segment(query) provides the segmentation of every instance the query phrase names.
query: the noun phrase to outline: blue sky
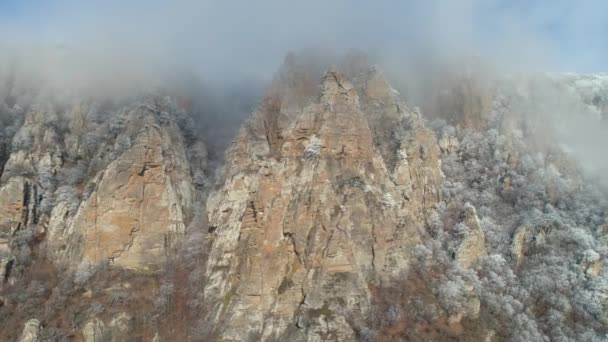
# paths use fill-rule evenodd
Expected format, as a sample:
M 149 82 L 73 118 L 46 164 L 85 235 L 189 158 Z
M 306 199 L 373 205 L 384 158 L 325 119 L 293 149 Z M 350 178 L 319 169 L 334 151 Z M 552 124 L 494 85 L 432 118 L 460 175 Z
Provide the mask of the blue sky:
M 330 1 L 314 0 L 292 2 L 275 0 L 248 1 L 140 0 L 127 1 L 19 0 L 0 0 L 0 39 L 31 40 L 51 44 L 83 44 L 93 42 L 118 48 L 124 46 L 146 49 L 152 46 L 159 55 L 180 50 L 178 58 L 188 62 L 199 61 L 215 68 L 239 64 L 244 54 L 264 65 L 275 65 L 286 50 L 315 45 L 322 46 L 356 47 L 379 51 L 408 53 L 408 49 L 430 54 L 447 55 L 452 51 L 470 49 L 475 53 L 486 54 L 509 61 L 538 59 L 550 69 L 573 71 L 608 71 L 608 2 L 597 0 L 570 1 L 480 0 L 383 1 L 339 0 Z

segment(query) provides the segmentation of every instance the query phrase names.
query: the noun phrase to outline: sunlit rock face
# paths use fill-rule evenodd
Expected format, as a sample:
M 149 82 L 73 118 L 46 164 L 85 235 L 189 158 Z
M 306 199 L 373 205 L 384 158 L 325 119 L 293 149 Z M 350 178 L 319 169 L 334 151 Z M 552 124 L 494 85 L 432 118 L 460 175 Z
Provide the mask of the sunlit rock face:
M 464 223 L 468 229 L 465 233 L 464 236 L 457 249 L 455 257 L 456 262 L 463 268 L 468 268 L 476 262 L 478 258 L 486 254 L 485 239 L 475 208 L 469 204 L 465 204 L 464 215 L 465 218 Z
M 225 170 L 220 187 L 211 194 L 207 203 L 210 224 L 213 228 L 212 243 L 207 270 L 209 282 L 205 293 L 217 303 L 209 318 L 218 323 L 222 338 L 239 340 L 243 336 L 258 336 L 269 340 L 279 339 L 319 341 L 329 336 L 338 340 L 354 339 L 353 321 L 364 321 L 369 311 L 370 283 L 407 269 L 412 248 L 420 239 L 424 212 L 440 199 L 438 188 L 441 183 L 437 146 L 434 134 L 425 128 L 418 113 L 412 112 L 376 70 L 366 68 L 350 78 L 333 67 L 321 77 L 319 94 L 296 113 L 285 113 L 280 105 L 270 108 L 262 106 L 242 129 L 227 155 Z M 286 94 L 299 89 L 298 85 L 283 84 Z M 281 104 L 283 94 L 272 100 Z
M 185 232 L 185 212 L 190 212 L 192 208 L 192 184 L 185 149 L 174 127 L 161 128 L 150 116 L 144 114 L 142 129 L 137 134 L 130 148 L 98 174 L 93 181 L 96 185 L 88 199 L 82 203 L 69 228 L 75 234 L 79 234 L 83 242 L 82 251 L 83 261 L 92 263 L 109 262 L 126 268 L 141 269 L 151 269 L 168 251 L 176 240 Z
M 47 238 L 49 257 L 59 264 L 66 264 L 75 268 L 79 263 L 110 264 L 132 269 L 154 269 L 184 232 L 186 222 L 192 215 L 194 184 L 184 139 L 179 128 L 169 112 L 175 109 L 170 102 L 144 100 L 138 104 L 102 113 L 98 105 L 78 103 L 61 112 L 42 106 L 34 107 L 25 116 L 24 122 L 13 138 L 13 151 L 5 164 L 0 191 L 0 246 L 7 246 L 10 235 L 27 229 L 41 230 Z
M 19 339 L 18 338 L 18 342 L 35 342 L 39 341 L 40 323 L 37 319 L 32 319 L 26 322 L 21 335 Z
M 0 190 L 0 207 L 2 211 L 0 215 L 0 226 L 4 233 L 4 238 L 7 238 L 11 232 L 18 228 L 19 226 L 25 218 L 24 215 L 27 214 L 27 205 L 30 199 L 28 186 L 30 184 L 22 177 L 13 177 Z
M 186 228 L 197 212 L 206 212 L 201 202 L 203 185 L 206 181 L 207 152 L 201 139 L 186 132 L 189 115 L 170 98 L 157 95 L 142 96 L 110 103 L 87 100 L 57 104 L 40 100 L 42 104 L 10 110 L 7 131 L 13 132 L 2 157 L 2 174 L 0 180 L 0 289 L 3 293 L 0 309 L 11 308 L 36 318 L 44 338 L 60 336 L 62 329 L 45 330 L 51 317 L 70 316 L 68 308 L 51 316 L 49 310 L 16 309 L 17 301 L 11 296 L 19 286 L 30 295 L 57 296 L 60 291 L 53 283 L 60 278 L 69 289 L 80 281 L 88 281 L 92 275 L 112 277 L 113 272 L 129 271 L 134 276 L 152 276 L 161 272 L 166 263 L 180 251 Z M 79 326 L 77 337 L 94 341 L 100 329 L 104 330 L 102 335 L 114 338 L 125 335 L 122 321 L 97 316 L 91 324 Z M 98 298 L 98 292 L 87 289 L 78 305 L 89 306 L 93 301 L 100 307 L 113 305 Z M 27 323 L 23 341 L 34 339 L 34 324 Z M 139 289 L 140 293 L 154 293 L 156 287 L 148 285 Z M 114 286 L 88 283 L 89 287 L 101 286 L 111 293 Z M 114 280 L 128 282 L 132 277 L 124 275 Z M 129 316 L 132 307 L 121 312 Z M 33 281 L 37 276 L 45 279 Z M 7 320 L 7 328 L 13 325 Z

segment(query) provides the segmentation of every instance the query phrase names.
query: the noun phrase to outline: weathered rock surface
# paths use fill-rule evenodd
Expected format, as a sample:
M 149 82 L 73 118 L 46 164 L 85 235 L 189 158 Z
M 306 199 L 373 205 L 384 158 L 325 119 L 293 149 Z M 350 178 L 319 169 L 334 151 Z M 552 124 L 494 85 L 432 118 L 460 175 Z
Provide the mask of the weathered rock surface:
M 153 267 L 185 230 L 185 212 L 191 211 L 192 201 L 192 183 L 185 153 L 182 143 L 169 129 L 161 128 L 148 117 L 130 149 L 97 175 L 93 181 L 97 186 L 87 200 L 82 203 L 72 222 L 73 226 L 68 228 L 83 240 L 82 253 L 84 262 L 98 263 L 108 261 L 126 268 L 145 269 Z
M 459 143 L 457 138 L 453 136 L 450 136 L 446 134 L 444 134 L 438 141 L 441 151 L 445 153 L 450 153 L 458 149 Z
M 601 269 L 601 258 L 600 254 L 593 250 L 589 249 L 584 252 L 582 257 L 581 264 L 586 275 L 591 276 L 596 276 L 600 273 Z
M 106 115 L 109 125 L 87 121 L 86 116 L 98 110 L 95 106 L 79 104 L 59 115 L 49 108 L 35 107 L 27 114 L 23 125 L 14 137 L 15 151 L 10 155 L 4 170 L 0 192 L 0 251 L 6 248 L 11 237 L 17 231 L 40 225 L 44 234 L 48 228 L 49 257 L 61 263 L 77 264 L 81 259 L 89 263 L 114 262 L 121 266 L 138 269 L 150 269 L 183 232 L 187 218 L 191 216 L 194 186 L 183 138 L 175 122 L 167 119 L 161 123 L 162 115 L 169 115 L 162 111 L 168 109 L 161 104 L 144 104 Z M 74 160 L 85 160 L 93 174 L 90 179 L 76 178 L 75 172 L 86 173 Z M 105 131 L 109 136 L 99 145 L 90 145 L 95 136 Z M 60 187 L 67 181 L 82 183 Z M 67 133 L 58 134 L 59 127 L 67 128 Z M 79 197 L 85 200 L 79 205 Z
M 481 228 L 475 208 L 467 202 L 464 209 L 464 223 L 468 229 L 465 234 L 456 251 L 455 260 L 462 268 L 467 268 L 474 264 L 479 257 L 486 254 L 484 231 Z
M 23 217 L 24 201 L 26 181 L 21 177 L 13 177 L 0 190 L 0 228 L 2 226 L 3 238 L 7 238 L 10 233 L 15 230 L 22 222 Z M 27 197 L 25 200 L 30 200 Z
M 40 325 L 40 321 L 36 319 L 32 319 L 27 322 L 26 322 L 21 335 L 18 341 L 19 342 L 35 342 L 39 341 Z
M 82 331 L 83 339 L 84 337 L 84 342 L 94 342 L 106 339 L 106 335 L 107 333 L 105 325 L 103 321 L 97 318 L 95 318 L 90 321 L 86 323 Z
M 432 98 L 427 105 L 427 110 L 455 125 L 459 125 L 466 128 L 482 129 L 487 126 L 487 112 L 491 107 L 494 95 L 492 89 L 492 84 L 484 76 L 483 72 L 472 73 L 466 69 L 454 68 L 447 72 L 439 72 L 440 78 L 431 80 L 433 84 L 429 90 L 430 92 L 428 96 Z M 480 68 L 479 64 L 468 68 Z
M 171 99 L 153 95 L 118 103 L 75 102 L 59 105 L 44 102 L 28 107 L 21 119 L 12 121 L 15 132 L 9 147 L 2 146 L 2 174 L 0 178 L 0 289 L 10 294 L 16 292 L 15 286 L 28 286 L 32 279 L 22 279 L 28 267 L 34 267 L 44 280 L 36 281 L 31 289 L 35 293 L 56 296 L 59 290 L 44 286 L 55 282 L 54 267 L 61 269 L 66 282 L 88 280 L 99 265 L 141 272 L 156 272 L 174 255 L 202 197 L 201 188 L 207 185 L 207 152 L 202 140 L 184 133 L 184 113 Z M 114 339 L 129 335 L 129 312 L 111 319 L 97 318 L 94 327 L 79 326 L 79 330 L 87 336 L 105 326 Z M 85 306 L 87 301 L 94 301 L 100 293 L 89 290 L 81 297 Z M 2 305 L 13 310 L 18 303 L 9 295 Z M 48 322 L 49 316 L 41 316 Z
M 407 108 L 377 72 L 370 70 L 356 78 L 359 82 L 354 84 L 338 71 L 332 69 L 323 76 L 319 97 L 296 114 L 271 113 L 263 106 L 242 130 L 228 153 L 223 185 L 211 194 L 207 203 L 210 225 L 214 228 L 207 272 L 209 280 L 205 296 L 217 301 L 210 317 L 217 325 L 221 339 L 244 340 L 246 336 L 258 336 L 264 340 L 280 339 L 317 341 L 354 339 L 353 323 L 364 320 L 369 309 L 369 284 L 386 276 L 406 270 L 412 247 L 419 241 L 425 211 L 438 201 L 441 176 L 438 165 L 438 148 L 433 134 L 424 128 L 418 115 Z M 278 117 L 293 118 L 280 125 L 275 123 Z
M 511 256 L 517 267 L 521 263 L 524 257 L 526 240 L 526 235 L 529 229 L 526 225 L 522 225 L 517 228 L 513 237 L 511 248 Z

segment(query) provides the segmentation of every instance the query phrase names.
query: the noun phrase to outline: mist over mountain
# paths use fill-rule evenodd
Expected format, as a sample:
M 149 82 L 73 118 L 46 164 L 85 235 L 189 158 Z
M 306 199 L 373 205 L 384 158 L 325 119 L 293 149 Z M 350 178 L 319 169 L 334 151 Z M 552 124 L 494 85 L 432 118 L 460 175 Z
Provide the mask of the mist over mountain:
M 136 1 L 82 2 L 59 0 L 42 3 L 10 1 L 0 5 L 0 323 L 3 341 L 601 341 L 608 337 L 608 274 L 603 265 L 608 248 L 608 76 L 605 72 L 604 3 L 475 1 L 286 2 Z

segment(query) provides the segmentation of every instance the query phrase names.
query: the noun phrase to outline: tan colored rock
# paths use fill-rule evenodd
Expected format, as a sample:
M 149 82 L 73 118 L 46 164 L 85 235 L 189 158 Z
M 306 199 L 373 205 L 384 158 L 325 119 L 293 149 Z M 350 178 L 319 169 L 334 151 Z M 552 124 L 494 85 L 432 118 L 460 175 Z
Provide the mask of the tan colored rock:
M 519 266 L 523 259 L 525 251 L 526 235 L 528 233 L 529 227 L 526 225 L 520 225 L 516 230 L 512 240 L 511 249 L 511 257 L 515 262 L 516 266 Z
M 9 237 L 5 235 L 4 237 L 0 237 L 0 255 L 9 255 L 10 253 Z
M 57 116 L 51 106 L 41 106 L 33 105 L 25 115 L 24 122 L 13 138 L 13 151 L 4 166 L 0 181 L 0 283 L 8 282 L 13 283 L 18 279 L 8 274 L 9 267 L 15 260 L 10 254 L 10 243 L 17 230 L 31 229 L 35 240 L 40 240 L 45 236 L 47 218 L 42 212 L 40 206 L 43 198 L 49 198 L 52 194 L 44 187 L 50 187 L 50 180 L 62 164 L 59 139 L 53 127 L 57 120 Z
M 597 276 L 601 270 L 601 259 L 600 255 L 596 251 L 589 249 L 584 252 L 581 262 L 581 265 L 584 271 L 587 276 Z
M 208 282 L 204 297 L 216 302 L 209 319 L 223 325 L 222 339 L 242 340 L 251 333 L 263 340 L 320 340 L 330 331 L 342 340 L 352 340 L 355 334 L 340 312 L 358 312 L 364 319 L 369 308 L 368 282 L 378 274 L 391 275 L 407 269 L 410 252 L 419 239 L 419 230 L 423 227 L 424 210 L 436 203 L 441 179 L 437 144 L 433 134 L 424 128 L 418 116 L 398 107 L 392 95 L 384 96 L 391 89 L 378 80 L 371 81 L 374 89 L 364 93 L 367 82 L 353 84 L 333 68 L 323 77 L 318 101 L 309 103 L 297 117 L 279 113 L 275 117 L 293 117 L 285 124 L 272 126 L 273 133 L 269 135 L 264 113 L 256 112 L 253 121 L 243 128 L 227 155 L 225 172 L 219 188 L 210 194 L 207 204 L 210 225 L 215 227 L 207 270 Z M 409 155 L 399 160 L 390 150 L 374 143 L 375 137 L 386 134 L 382 129 L 381 118 L 410 128 L 399 144 Z M 306 153 L 313 139 L 319 153 Z M 294 315 L 301 330 L 291 331 Z M 383 102 L 392 103 L 391 109 Z
M 184 231 L 185 211 L 190 210 L 192 203 L 191 183 L 186 156 L 180 141 L 175 141 L 170 132 L 155 125 L 153 121 L 149 119 L 144 122 L 142 130 L 131 148 L 99 174 L 95 178 L 96 189 L 87 200 L 83 202 L 74 218 L 68 233 L 80 235 L 83 242 L 81 247 L 83 259 L 95 264 L 105 262 L 131 269 L 153 269 Z
M 154 271 L 164 264 L 166 256 L 177 251 L 186 227 L 193 215 L 195 200 L 200 202 L 204 195 L 197 186 L 204 183 L 206 174 L 195 172 L 206 168 L 207 151 L 201 142 L 186 136 L 176 123 L 181 113 L 161 111 L 163 105 L 146 98 L 119 108 L 114 104 L 103 103 L 97 110 L 95 105 L 81 104 L 32 108 L 23 119 L 24 123 L 14 136 L 11 155 L 2 153 L 0 188 L 0 284 L 5 292 L 19 289 L 5 284 L 19 284 L 18 276 L 25 275 L 26 285 L 31 276 L 30 264 L 44 270 L 43 279 L 74 279 L 77 286 L 85 285 L 98 292 L 114 295 L 116 291 L 107 291 L 96 284 L 81 282 L 80 279 L 96 280 L 91 275 L 106 269 L 96 264 L 114 262 L 114 266 L 139 271 Z M 99 340 L 101 332 L 121 341 L 130 339 L 128 312 L 109 317 L 106 330 L 101 318 L 90 321 L 82 332 L 87 340 Z M 28 243 L 31 250 L 32 263 L 17 264 L 22 258 L 14 258 L 10 246 L 17 230 L 27 230 Z M 117 277 L 121 296 L 126 295 L 133 272 L 119 272 L 124 275 Z M 76 297 L 85 306 L 93 301 L 109 305 L 89 290 Z M 19 331 L 12 326 L 0 329 L 2 333 Z M 190 173 L 200 176 L 201 182 L 195 185 Z M 66 331 L 65 320 L 53 326 Z M 7 274 L 13 261 L 13 270 L 23 271 Z M 61 108 L 61 113 L 53 113 L 53 108 Z M 56 263 L 56 267 L 48 265 L 47 260 Z M 74 276 L 69 272 L 85 271 Z M 55 291 L 48 304 L 55 300 Z M 42 301 L 40 310 L 46 310 Z M 106 275 L 97 273 L 99 279 Z M 202 206 L 196 210 L 205 212 Z
M 459 142 L 457 137 L 451 136 L 444 134 L 438 142 L 440 148 L 443 153 L 451 153 L 457 150 L 459 146 Z
M 36 319 L 31 319 L 25 323 L 23 331 L 17 342 L 35 342 L 39 341 L 39 334 L 41 329 L 40 325 L 40 321 Z
M 478 319 L 479 317 L 480 310 L 481 306 L 481 303 L 479 299 L 476 295 L 472 295 L 466 304 L 466 316 L 472 319 Z
M 451 315 L 449 315 L 447 320 L 448 324 L 453 325 L 459 324 L 461 322 L 464 315 L 464 313 L 463 312 L 459 312 Z
M 70 228 L 73 228 L 73 220 L 75 213 L 71 213 L 69 204 L 64 202 L 59 202 L 53 208 L 48 225 L 48 239 L 49 247 L 47 251 L 49 254 L 51 260 L 59 260 L 67 254 L 75 254 L 74 250 L 78 250 L 79 246 L 72 243 L 70 239 Z
M 25 205 L 24 200 L 24 194 L 27 182 L 23 177 L 13 177 L 0 188 L 0 234 L 2 233 L 6 237 L 10 234 L 21 224 L 24 213 L 24 209 Z
M 423 222 L 426 218 L 426 212 L 441 200 L 440 184 L 441 184 L 443 177 L 440 166 L 439 149 L 434 135 L 432 131 L 423 127 L 417 127 L 409 133 L 406 138 L 408 143 L 402 144 L 398 152 L 400 158 L 393 174 L 394 181 L 398 188 L 402 193 L 402 197 L 408 201 L 408 205 L 416 207 L 413 213 L 418 221 Z M 418 121 L 417 117 L 414 121 Z
M 496 340 L 496 334 L 494 330 L 487 330 L 484 337 L 484 342 L 491 342 Z
M 464 210 L 465 219 L 464 222 L 468 228 L 466 235 L 460 243 L 456 252 L 456 261 L 458 265 L 466 269 L 476 262 L 479 257 L 486 254 L 484 233 L 481 228 L 475 209 L 471 204 L 467 203 Z
M 10 277 L 10 271 L 16 259 L 11 254 L 10 241 L 16 230 L 25 229 L 31 225 L 38 223 L 38 214 L 36 208 L 38 197 L 38 187 L 22 176 L 10 177 L 7 182 L 0 188 L 0 288 L 7 282 L 11 283 L 15 281 L 14 277 Z
M 106 333 L 106 328 L 104 322 L 100 319 L 94 318 L 86 323 L 82 331 L 84 342 L 95 342 L 99 341 L 103 339 Z
M 111 322 L 110 321 L 109 327 L 115 330 L 117 335 L 121 334 L 123 335 L 129 332 L 132 328 L 132 323 L 133 317 L 129 313 L 125 312 L 118 313 L 120 314 L 115 315 Z
M 4 171 L 0 179 L 3 183 L 13 176 L 21 176 L 25 174 L 35 175 L 43 172 L 47 172 L 51 173 L 56 172 L 62 163 L 60 144 L 58 135 L 53 127 L 57 122 L 58 118 L 51 105 L 40 106 L 35 104 L 30 111 L 26 113 L 24 123 L 17 132 L 13 140 L 13 144 L 21 149 L 11 154 L 4 167 Z
M 11 268 L 14 261 L 14 258 L 11 256 L 7 256 L 3 257 L 0 257 L 0 289 L 10 275 Z
M 41 225 L 35 230 L 48 239 L 47 253 L 51 260 L 73 266 L 80 264 L 81 259 L 94 263 L 115 262 L 116 265 L 134 269 L 153 269 L 161 262 L 164 255 L 174 249 L 192 213 L 194 198 L 194 186 L 191 176 L 191 168 L 180 128 L 171 120 L 161 121 L 159 112 L 165 104 L 155 98 L 136 106 L 110 114 L 109 120 L 118 119 L 121 123 L 115 143 L 112 139 L 101 142 L 99 146 L 91 146 L 86 137 L 102 125 L 92 120 L 88 120 L 87 113 L 98 111 L 98 105 L 85 102 L 76 102 L 59 116 L 52 105 L 34 105 L 25 115 L 24 122 L 13 139 L 18 150 L 10 155 L 3 172 L 0 186 L 0 252 L 9 244 L 9 236 L 14 230 L 31 225 Z M 74 190 L 85 196 L 77 211 L 72 204 L 56 199 L 49 217 L 42 214 L 38 206 L 41 199 L 53 199 L 53 187 L 45 188 L 64 165 L 64 157 L 70 163 L 82 159 L 88 160 L 99 171 L 95 177 L 85 180 L 85 184 L 74 184 Z M 195 164 L 192 168 L 193 172 L 206 167 L 206 151 L 200 142 L 190 157 Z M 67 127 L 66 134 L 59 135 L 53 127 Z M 198 181 L 203 181 L 204 175 L 195 172 Z
M 371 76 L 368 76 L 363 90 L 364 94 L 371 99 L 374 99 L 380 101 L 390 101 L 394 99 L 395 95 L 398 95 L 398 92 L 390 86 L 390 85 L 381 73 L 373 67 L 370 71 Z

